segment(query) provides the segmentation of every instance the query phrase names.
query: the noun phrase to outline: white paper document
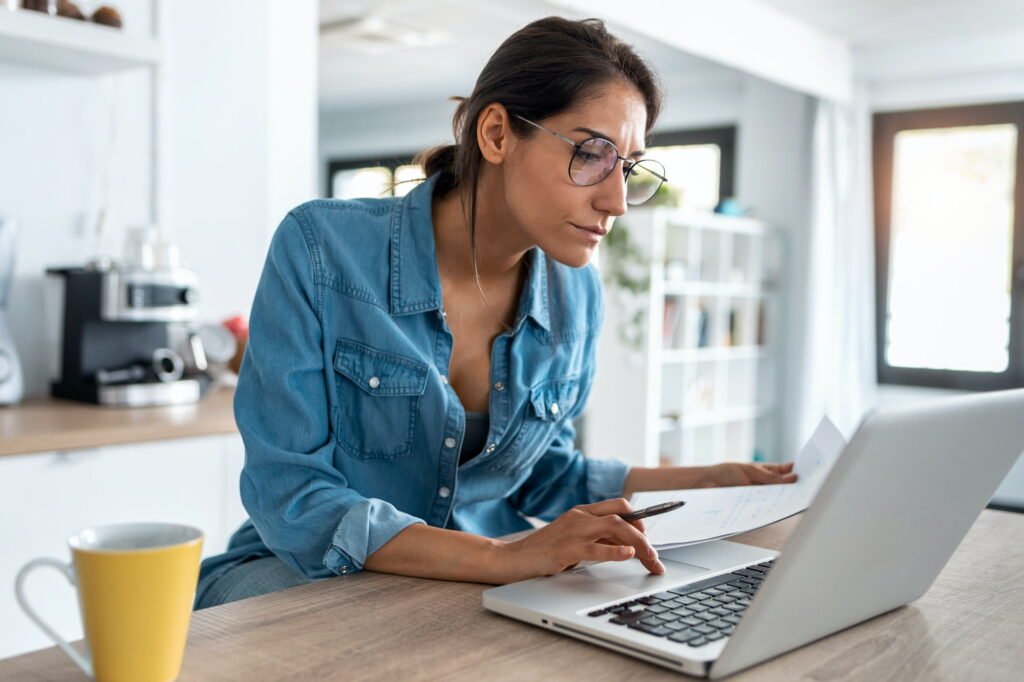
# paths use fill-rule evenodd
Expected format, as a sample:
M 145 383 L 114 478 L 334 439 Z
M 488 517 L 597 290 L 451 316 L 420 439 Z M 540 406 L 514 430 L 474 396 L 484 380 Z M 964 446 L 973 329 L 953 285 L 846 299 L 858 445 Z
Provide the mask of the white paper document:
M 779 521 L 808 508 L 846 444 L 844 437 L 828 418 L 824 418 L 795 460 L 794 470 L 798 477 L 797 483 L 787 484 L 675 490 L 635 493 L 631 499 L 632 508 L 639 509 L 668 501 L 685 500 L 686 505 L 680 509 L 644 520 L 650 542 L 658 549 L 666 549 L 718 539 L 745 532 Z

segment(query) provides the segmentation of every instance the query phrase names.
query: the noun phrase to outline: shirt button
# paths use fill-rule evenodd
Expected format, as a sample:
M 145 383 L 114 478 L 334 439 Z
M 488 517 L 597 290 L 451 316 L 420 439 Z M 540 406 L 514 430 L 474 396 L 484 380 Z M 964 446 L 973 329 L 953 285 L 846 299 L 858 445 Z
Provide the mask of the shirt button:
M 347 566 L 342 566 L 340 569 L 340 573 L 344 574 L 349 572 L 349 567 Z
M 441 375 L 441 381 L 444 385 L 448 385 L 449 381 L 447 376 L 445 375 Z
M 496 448 L 496 445 L 493 443 L 489 443 L 486 448 L 486 452 L 489 453 L 493 452 Z
M 441 487 L 438 492 L 439 496 L 443 498 L 447 498 L 449 497 L 451 492 L 449 488 L 447 487 Z
M 380 386 L 380 380 L 378 377 L 374 376 L 370 378 L 368 383 L 371 388 L 376 388 Z
M 444 445 L 448 448 L 454 448 L 456 444 L 456 442 L 454 438 L 449 437 L 444 440 Z
M 494 386 L 495 390 L 499 391 L 503 391 L 505 388 L 505 384 L 499 381 L 494 384 Z
M 560 409 L 558 403 L 552 403 L 551 407 L 550 405 L 550 410 L 553 415 L 557 415 L 559 413 Z

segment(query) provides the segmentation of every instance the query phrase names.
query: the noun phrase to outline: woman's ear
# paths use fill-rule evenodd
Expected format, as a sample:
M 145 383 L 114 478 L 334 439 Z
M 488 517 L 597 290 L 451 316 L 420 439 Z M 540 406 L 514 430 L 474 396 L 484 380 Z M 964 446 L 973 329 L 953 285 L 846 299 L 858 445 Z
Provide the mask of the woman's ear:
M 509 115 L 505 107 L 499 103 L 491 103 L 482 110 L 478 118 L 477 129 L 477 141 L 484 160 L 495 165 L 501 165 L 506 159 L 514 142 L 514 135 L 510 127 Z

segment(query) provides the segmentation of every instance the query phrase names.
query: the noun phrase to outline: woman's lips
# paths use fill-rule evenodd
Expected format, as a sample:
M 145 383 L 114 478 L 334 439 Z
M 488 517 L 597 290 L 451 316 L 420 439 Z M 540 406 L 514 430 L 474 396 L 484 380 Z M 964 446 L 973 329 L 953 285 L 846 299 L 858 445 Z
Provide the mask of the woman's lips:
M 603 227 L 599 225 L 593 225 L 585 226 L 573 224 L 572 225 L 578 229 L 593 233 L 599 236 L 605 236 L 608 232 L 607 228 Z

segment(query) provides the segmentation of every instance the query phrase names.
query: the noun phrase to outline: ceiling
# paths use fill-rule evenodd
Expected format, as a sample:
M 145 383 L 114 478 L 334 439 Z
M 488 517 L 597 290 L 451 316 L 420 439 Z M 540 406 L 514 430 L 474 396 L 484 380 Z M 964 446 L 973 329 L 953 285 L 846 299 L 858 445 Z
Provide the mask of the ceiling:
M 916 40 L 939 39 L 973 33 L 986 33 L 1024 27 L 1024 0 L 759 0 L 762 4 L 770 6 L 855 46 L 864 46 Z
M 468 94 L 488 57 L 505 38 L 528 22 L 552 14 L 566 14 L 555 5 L 541 0 L 320 0 L 320 103 L 323 110 L 347 110 L 399 103 L 436 102 L 450 96 Z M 812 27 L 845 41 L 861 53 L 885 45 L 1024 28 L 1024 0 L 757 0 Z M 635 45 L 650 62 L 656 65 L 669 93 L 684 86 L 739 78 L 736 71 L 675 49 L 648 37 L 616 28 L 616 34 Z M 404 36 L 404 42 L 394 40 L 395 36 Z
M 468 94 L 487 59 L 504 39 L 528 22 L 557 12 L 551 5 L 540 0 L 518 0 L 514 3 L 486 0 L 321 0 L 320 83 L 320 106 L 326 110 L 356 109 L 376 105 L 422 101 Z M 615 33 L 633 44 L 658 70 L 667 85 L 717 79 L 736 75 L 733 70 L 670 48 L 648 38 L 619 30 Z M 387 36 L 407 34 L 410 44 L 393 43 Z M 357 19 L 371 15 L 378 23 L 360 24 Z

